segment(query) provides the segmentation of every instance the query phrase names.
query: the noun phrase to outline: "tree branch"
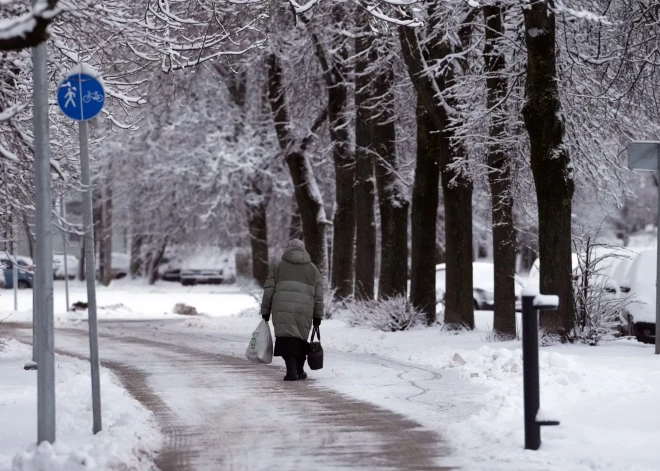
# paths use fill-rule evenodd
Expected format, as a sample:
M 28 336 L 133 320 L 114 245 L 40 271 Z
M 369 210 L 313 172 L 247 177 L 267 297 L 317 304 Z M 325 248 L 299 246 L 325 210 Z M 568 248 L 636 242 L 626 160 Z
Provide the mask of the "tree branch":
M 58 0 L 50 0 L 38 3 L 34 9 L 27 13 L 6 22 L 0 26 L 0 51 L 19 50 L 34 47 L 48 39 L 48 33 L 47 29 L 50 23 L 60 14 L 62 10 L 57 8 Z

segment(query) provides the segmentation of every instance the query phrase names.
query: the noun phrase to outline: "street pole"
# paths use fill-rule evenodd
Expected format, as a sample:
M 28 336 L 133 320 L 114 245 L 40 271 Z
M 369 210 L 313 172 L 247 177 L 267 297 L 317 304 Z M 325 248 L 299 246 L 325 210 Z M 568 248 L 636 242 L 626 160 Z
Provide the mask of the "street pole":
M 660 141 L 633 141 L 627 146 L 628 162 L 628 168 L 631 170 L 660 172 Z M 660 354 L 660 338 L 658 330 L 660 326 L 660 189 L 658 192 L 658 212 L 656 220 L 657 229 L 656 244 L 657 255 L 656 262 L 656 301 L 655 344 L 655 355 Z
M 47 46 L 45 41 L 33 48 L 34 128 L 34 147 L 36 202 L 36 284 L 36 334 L 38 374 L 37 389 L 38 435 L 38 443 L 46 441 L 54 444 L 56 437 L 55 402 L 54 328 L 53 321 L 53 264 L 51 219 L 52 215 L 52 202 L 50 162 L 48 101 L 47 62 Z
M 656 355 L 660 354 L 660 336 L 658 331 L 660 324 L 660 187 L 658 193 L 658 212 L 656 222 L 657 226 L 656 245 L 657 257 L 656 261 L 657 265 L 656 278 L 656 312 L 655 335 L 655 353 Z
M 15 221 L 12 221 L 12 240 L 11 242 L 13 262 L 12 279 L 14 295 L 14 312 L 18 311 L 18 268 L 17 264 L 16 235 L 17 229 Z
M 70 307 L 69 292 L 69 284 L 68 259 L 67 242 L 66 231 L 62 229 L 63 248 L 64 262 L 65 288 L 65 292 L 66 312 L 69 312 Z M 62 221 L 63 225 L 66 217 L 65 202 L 64 197 L 61 198 L 60 206 Z
M 102 430 L 100 383 L 100 364 L 98 348 L 98 336 L 95 273 L 94 233 L 93 226 L 92 190 L 90 172 L 88 141 L 88 123 L 82 119 L 79 123 L 81 170 L 81 178 L 85 191 L 83 199 L 84 247 L 87 291 L 91 373 L 92 384 L 93 430 L 95 434 Z
M 525 438 L 525 449 L 538 450 L 541 444 L 541 438 L 540 427 L 537 423 L 536 417 L 540 406 L 538 326 L 538 314 L 534 306 L 535 296 L 530 292 L 522 296 L 522 339 L 523 361 L 523 386 L 524 408 Z

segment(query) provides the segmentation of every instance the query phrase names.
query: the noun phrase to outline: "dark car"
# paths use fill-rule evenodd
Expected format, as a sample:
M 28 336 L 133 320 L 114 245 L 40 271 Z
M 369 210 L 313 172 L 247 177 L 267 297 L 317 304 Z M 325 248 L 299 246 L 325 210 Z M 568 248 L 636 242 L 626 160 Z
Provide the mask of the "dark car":
M 21 289 L 33 288 L 34 269 L 30 260 L 19 256 L 17 259 L 18 268 L 17 279 L 17 287 Z M 13 289 L 14 271 L 15 266 L 12 260 L 9 257 L 3 256 L 0 259 L 0 264 L 4 269 L 4 276 L 5 288 L 9 289 Z

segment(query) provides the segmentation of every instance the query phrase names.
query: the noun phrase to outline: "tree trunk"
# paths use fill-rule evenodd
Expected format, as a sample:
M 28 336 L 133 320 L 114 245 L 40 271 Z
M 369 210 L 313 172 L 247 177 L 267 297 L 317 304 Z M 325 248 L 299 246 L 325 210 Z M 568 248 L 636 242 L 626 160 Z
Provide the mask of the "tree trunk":
M 83 236 L 80 242 L 80 255 L 78 269 L 78 277 L 80 281 L 85 281 L 86 277 L 85 248 L 85 240 Z
M 493 234 L 494 289 L 494 320 L 493 329 L 497 340 L 510 340 L 516 337 L 515 301 L 516 236 L 513 215 L 512 179 L 510 163 L 511 159 L 501 143 L 506 134 L 506 109 L 505 104 L 507 89 L 507 81 L 503 74 L 506 65 L 505 58 L 499 43 L 504 36 L 503 9 L 499 4 L 494 6 L 484 6 L 484 13 L 486 24 L 484 54 L 487 74 L 487 106 L 491 113 L 489 132 L 490 142 L 487 153 L 488 173 L 491 195 Z
M 137 234 L 132 236 L 131 245 L 131 255 L 130 270 L 130 274 L 133 279 L 140 277 L 142 275 L 143 261 L 142 255 L 144 240 L 144 236 Z
M 164 256 L 168 242 L 166 237 L 165 240 L 161 243 L 156 252 L 152 254 L 149 258 L 149 263 L 148 267 L 149 271 L 148 276 L 148 283 L 153 286 L 158 279 L 158 269 Z
M 112 271 L 112 231 L 112 213 L 113 209 L 112 200 L 111 180 L 109 176 L 104 183 L 103 199 L 101 203 L 101 218 L 103 222 L 103 228 L 100 232 L 102 239 L 100 246 L 101 251 L 100 256 L 102 269 L 100 275 L 103 286 L 109 286 L 113 278 Z M 108 166 L 108 172 L 111 173 L 111 166 Z
M 27 217 L 23 218 L 23 223 L 28 244 L 28 247 L 30 258 L 35 258 L 35 241 L 27 219 Z
M 568 150 L 564 143 L 564 124 L 562 120 L 556 63 L 555 38 L 556 34 L 555 15 L 546 2 L 531 3 L 524 13 L 528 62 L 523 115 L 530 142 L 530 158 L 537 194 L 539 226 L 540 285 L 541 293 L 559 295 L 560 305 L 557 311 L 547 312 L 540 316 L 540 324 L 545 333 L 559 336 L 566 341 L 574 324 L 571 243 L 571 206 L 574 189 L 573 175 Z
M 292 201 L 291 218 L 289 230 L 289 240 L 298 239 L 303 240 L 303 235 L 302 222 L 295 196 Z
M 434 139 L 436 135 L 431 132 L 435 129 L 433 122 L 418 98 L 417 107 L 417 156 L 413 189 L 411 223 L 412 238 L 411 255 L 411 303 L 426 315 L 427 324 L 431 325 L 436 322 L 436 287 L 435 264 L 436 230 L 439 194 L 439 186 L 440 174 L 438 155 Z
M 309 135 L 299 143 L 290 133 L 291 124 L 289 119 L 281 67 L 276 54 L 270 54 L 267 59 L 268 83 L 267 93 L 271 108 L 276 132 L 281 149 L 285 152 L 285 159 L 291 174 L 302 222 L 305 244 L 313 262 L 327 278 L 327 247 L 325 233 L 326 219 L 324 203 L 311 165 L 304 153 L 308 143 L 325 118 L 325 114 L 319 117 L 313 125 Z
M 353 295 L 354 287 L 354 258 L 356 231 L 355 202 L 355 158 L 350 149 L 349 118 L 349 69 L 347 65 L 349 56 L 346 36 L 341 33 L 332 33 L 331 42 L 326 48 L 316 35 L 312 34 L 316 54 L 322 68 L 328 97 L 328 119 L 335 173 L 335 210 L 333 222 L 332 265 L 331 283 L 337 298 L 344 299 Z M 332 8 L 333 23 L 339 29 L 344 22 L 345 6 L 341 3 L 335 3 Z
M 104 258 L 102 257 L 104 241 L 103 235 L 105 230 L 102 212 L 102 208 L 103 204 L 100 196 L 97 191 L 93 191 L 93 223 L 94 243 L 95 265 L 95 278 L 97 281 L 101 281 L 101 275 L 104 269 L 103 262 L 104 264 Z
M 252 273 L 255 280 L 263 287 L 268 276 L 269 268 L 269 253 L 267 223 L 267 203 L 263 202 L 260 204 L 248 205 L 248 223 L 251 240 L 252 258 Z
M 383 97 L 378 122 L 374 122 L 374 136 L 376 159 L 376 174 L 381 222 L 381 261 L 379 281 L 379 298 L 384 299 L 399 296 L 405 296 L 407 292 L 408 266 L 408 215 L 409 203 L 396 173 L 400 169 L 396 151 L 396 130 L 394 120 L 393 98 L 391 91 L 393 76 L 391 69 L 380 72 L 373 80 L 375 96 Z
M 445 90 L 452 81 L 451 69 L 447 69 L 444 75 L 432 79 L 425 73 L 424 64 L 443 60 L 454 51 L 450 44 L 442 42 L 433 45 L 430 52 L 421 45 L 417 37 L 417 33 L 412 28 L 400 27 L 400 32 L 403 56 L 413 83 L 417 91 L 419 100 L 423 103 L 437 130 L 437 150 L 439 154 L 445 216 L 446 291 L 445 296 L 445 327 L 449 329 L 474 328 L 473 264 L 472 195 L 472 182 L 470 176 L 455 166 L 467 158 L 467 151 L 460 142 L 451 143 L 454 137 L 453 128 L 444 104 L 437 100 L 436 89 Z M 456 107 L 455 100 L 447 96 L 449 107 Z
M 355 196 L 356 230 L 355 289 L 355 297 L 359 300 L 373 300 L 375 293 L 375 270 L 377 238 L 375 215 L 375 170 L 373 156 L 374 151 L 373 128 L 371 121 L 372 111 L 369 107 L 372 96 L 370 85 L 371 81 L 366 71 L 369 65 L 369 53 L 373 43 L 369 30 L 369 20 L 367 12 L 361 12 L 359 17 L 360 25 L 360 35 L 356 41 L 356 89 L 355 96 L 356 118 L 355 136 L 356 146 L 356 181 Z
M 465 150 L 459 143 L 452 148 L 448 136 L 443 132 L 440 136 L 441 175 L 445 208 L 446 268 L 445 319 L 445 327 L 450 330 L 467 328 L 474 329 L 473 261 L 472 190 L 472 183 L 469 177 L 450 167 L 451 159 L 465 154 Z

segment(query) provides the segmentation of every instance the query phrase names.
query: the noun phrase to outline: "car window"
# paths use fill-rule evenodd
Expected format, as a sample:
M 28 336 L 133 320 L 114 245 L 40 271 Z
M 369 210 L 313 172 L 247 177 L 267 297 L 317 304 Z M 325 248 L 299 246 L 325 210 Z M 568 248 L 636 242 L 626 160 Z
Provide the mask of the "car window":
M 0 265 L 5 269 L 12 269 L 12 262 L 6 259 L 1 259 L 0 261 Z

